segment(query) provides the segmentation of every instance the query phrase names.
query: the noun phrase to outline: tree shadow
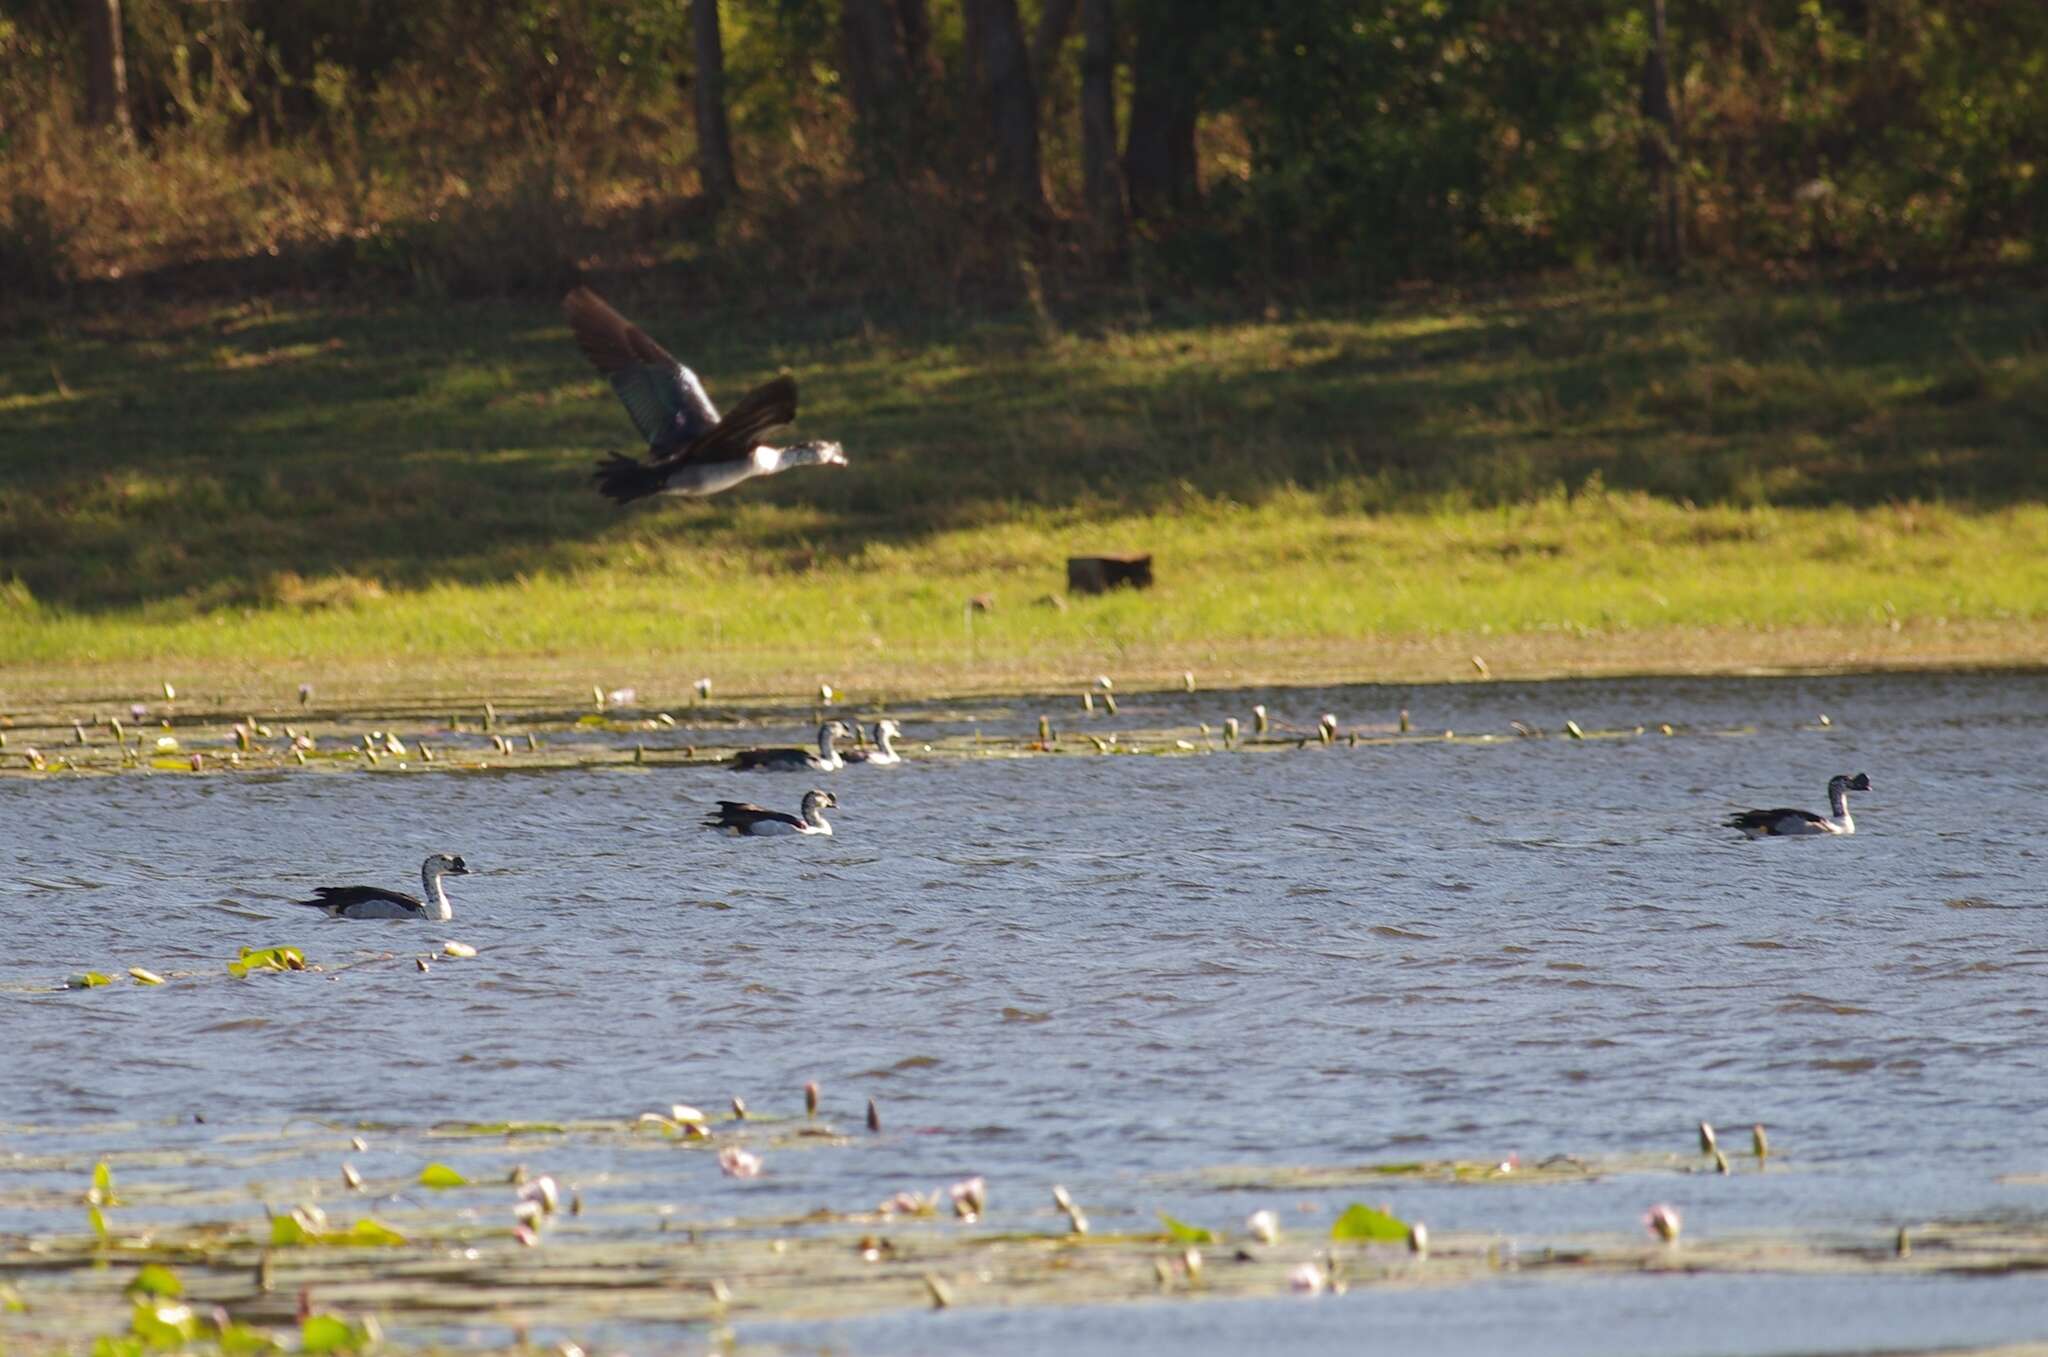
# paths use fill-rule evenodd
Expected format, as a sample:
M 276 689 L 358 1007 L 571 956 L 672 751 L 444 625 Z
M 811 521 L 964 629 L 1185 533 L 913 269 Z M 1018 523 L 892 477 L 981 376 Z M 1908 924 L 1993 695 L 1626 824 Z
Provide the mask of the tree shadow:
M 1313 312 L 1275 323 L 1219 312 L 1090 321 L 1063 337 L 1021 320 L 888 313 L 871 309 L 708 311 L 692 305 L 688 282 L 660 275 L 608 282 L 622 308 L 698 371 L 725 402 L 783 367 L 804 383 L 800 435 L 840 438 L 854 465 L 755 482 L 708 503 L 611 506 L 588 483 L 597 457 L 637 442 L 623 411 L 573 348 L 551 298 L 435 303 L 278 295 L 234 305 L 165 302 L 94 313 L 0 345 L 0 572 L 45 604 L 85 612 L 185 599 L 216 608 L 349 598 L 349 589 L 508 581 L 632 548 L 746 550 L 769 568 L 800 570 L 890 544 L 1042 514 L 1071 520 L 1308 490 L 1342 512 L 1510 503 L 1596 485 L 1700 503 L 1853 504 L 1931 498 L 1992 506 L 2041 498 L 2048 476 L 2037 451 L 2048 428 L 2048 320 L 2038 297 L 1946 290 L 1717 294 L 1590 286 L 1472 304 Z

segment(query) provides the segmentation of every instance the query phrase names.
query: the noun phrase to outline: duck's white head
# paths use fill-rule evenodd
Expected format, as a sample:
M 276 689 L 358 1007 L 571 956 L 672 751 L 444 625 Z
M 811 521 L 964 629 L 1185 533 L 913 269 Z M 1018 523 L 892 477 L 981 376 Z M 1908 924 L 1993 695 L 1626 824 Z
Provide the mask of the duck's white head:
M 436 852 L 425 859 L 422 870 L 424 875 L 464 875 L 471 874 L 462 856 Z
M 845 723 L 837 719 L 833 719 L 822 724 L 819 732 L 821 738 L 829 736 L 835 739 L 847 739 L 852 737 L 852 732 Z
M 805 818 L 813 817 L 824 808 L 836 808 L 838 804 L 835 797 L 831 792 L 814 788 L 804 795 L 801 808 Z
M 899 724 L 892 719 L 884 719 L 876 723 L 876 731 L 877 739 L 890 739 L 902 737 L 903 733 Z

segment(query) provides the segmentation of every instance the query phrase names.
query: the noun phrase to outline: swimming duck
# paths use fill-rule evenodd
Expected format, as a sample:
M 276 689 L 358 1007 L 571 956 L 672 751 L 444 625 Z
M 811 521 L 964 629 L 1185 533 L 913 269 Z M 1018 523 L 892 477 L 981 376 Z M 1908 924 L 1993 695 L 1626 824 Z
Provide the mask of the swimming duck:
M 754 389 L 721 418 L 696 375 L 587 287 L 575 287 L 563 298 L 563 307 L 577 344 L 618 395 L 649 447 L 646 461 L 616 453 L 600 464 L 593 478 L 603 493 L 621 504 L 652 495 L 710 496 L 751 478 L 809 465 L 847 465 L 843 448 L 836 442 L 808 441 L 777 449 L 760 441 L 767 432 L 796 419 L 797 395 L 795 380 L 784 374 Z
M 1826 817 L 1804 810 L 1785 808 L 1746 811 L 1730 815 L 1724 823 L 1729 827 L 1740 829 L 1751 839 L 1773 836 L 1832 834 L 1847 835 L 1855 833 L 1854 823 L 1848 809 L 1847 792 L 1870 790 L 1872 785 L 1866 773 L 1853 775 L 1835 775 L 1828 783 L 1828 796 L 1832 813 Z
M 862 763 L 879 766 L 899 764 L 903 761 L 902 756 L 893 748 L 893 738 L 901 736 L 901 727 L 893 719 L 882 719 L 873 726 L 876 747 L 872 749 L 857 749 L 843 754 L 844 761 L 849 764 Z
M 707 818 L 704 826 L 718 830 L 733 830 L 736 834 L 750 836 L 805 835 L 832 836 L 833 830 L 822 813 L 825 808 L 837 806 L 836 796 L 824 790 L 812 789 L 803 796 L 800 817 L 767 809 L 751 803 L 720 801 L 718 811 Z
M 737 770 L 797 771 L 807 770 L 822 772 L 836 771 L 844 766 L 845 760 L 835 748 L 835 740 L 852 736 L 849 727 L 837 720 L 830 720 L 820 725 L 817 738 L 818 748 L 816 753 L 792 747 L 737 750 L 732 767 Z
M 372 886 L 315 887 L 316 899 L 297 901 L 293 903 L 319 908 L 336 917 L 355 919 L 422 919 L 447 920 L 452 918 L 452 909 L 442 884 L 443 876 L 470 874 L 463 857 L 436 852 L 425 859 L 421 869 L 424 898 Z

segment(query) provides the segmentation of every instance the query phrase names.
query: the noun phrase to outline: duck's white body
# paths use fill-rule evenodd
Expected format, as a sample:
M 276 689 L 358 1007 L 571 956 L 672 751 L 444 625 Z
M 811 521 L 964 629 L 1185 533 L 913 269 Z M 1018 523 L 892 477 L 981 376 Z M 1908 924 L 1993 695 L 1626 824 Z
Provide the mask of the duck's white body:
M 1851 790 L 1870 790 L 1871 784 L 1866 774 L 1860 773 L 1852 777 L 1838 774 L 1829 781 L 1828 792 L 1831 814 L 1824 816 L 1804 810 L 1785 808 L 1746 811 L 1731 815 L 1725 823 L 1744 832 L 1751 839 L 1785 836 L 1850 835 L 1855 834 L 1855 824 L 1848 807 L 1847 793 Z
M 852 751 L 843 756 L 846 763 L 859 763 L 874 766 L 888 766 L 903 763 L 902 755 L 894 749 L 893 739 L 902 732 L 895 720 L 885 719 L 875 724 L 876 748 Z
M 744 459 L 718 462 L 684 463 L 666 471 L 657 495 L 699 498 L 715 495 L 756 477 L 772 475 L 798 467 L 814 465 L 845 465 L 845 460 L 835 444 L 806 443 L 785 447 L 757 445 Z
M 422 865 L 423 896 L 416 897 L 406 893 L 370 886 L 320 887 L 315 889 L 316 899 L 293 902 L 324 910 L 334 917 L 354 919 L 448 920 L 452 918 L 452 908 L 443 884 L 443 876 L 471 874 L 462 856 L 436 853 L 425 859 Z
M 836 798 L 829 792 L 814 788 L 803 797 L 800 817 L 770 810 L 751 803 L 719 801 L 719 810 L 706 819 L 706 827 L 752 837 L 795 836 L 832 836 L 834 830 L 823 814 L 824 808 L 837 806 Z

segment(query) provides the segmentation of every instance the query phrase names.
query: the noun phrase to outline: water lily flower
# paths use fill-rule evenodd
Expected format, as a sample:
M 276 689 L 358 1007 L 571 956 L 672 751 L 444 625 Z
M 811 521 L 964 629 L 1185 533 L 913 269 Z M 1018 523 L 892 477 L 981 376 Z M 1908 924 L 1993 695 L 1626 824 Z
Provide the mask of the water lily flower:
M 1770 1152 L 1764 1126 L 1759 1123 L 1752 1126 L 1752 1146 L 1755 1157 L 1760 1161 L 1766 1160 Z
M 146 705 L 138 702 L 130 705 L 131 719 L 139 722 L 148 716 L 149 710 Z
M 537 1230 L 545 1213 L 542 1205 L 538 1200 L 522 1198 L 515 1202 L 513 1214 L 516 1222 L 521 1226 Z
M 819 1110 L 821 1091 L 818 1081 L 814 1080 L 805 1082 L 804 1089 L 807 1116 L 815 1116 Z
M 524 1184 L 519 1193 L 519 1200 L 537 1202 L 547 1214 L 553 1214 L 559 1207 L 559 1192 L 557 1182 L 549 1175 L 543 1175 Z
M 536 1247 L 540 1242 L 540 1235 L 531 1225 L 524 1223 L 515 1224 L 512 1234 L 516 1241 L 523 1247 Z
M 986 1193 L 985 1180 L 979 1176 L 953 1183 L 948 1190 L 956 1216 L 971 1223 L 986 1210 Z
M 1667 1204 L 1656 1204 L 1644 1216 L 1646 1226 L 1666 1243 L 1675 1244 L 1680 1236 L 1682 1224 L 1678 1210 Z
M 637 693 L 633 687 L 621 687 L 609 691 L 605 696 L 607 704 L 614 706 L 626 706 L 631 705 L 636 701 Z
M 879 1205 L 880 1213 L 887 1215 L 927 1215 L 935 1212 L 938 1198 L 937 1192 L 922 1194 L 910 1191 L 901 1191 Z
M 1426 1225 L 1419 1221 L 1410 1226 L 1407 1240 L 1410 1251 L 1419 1256 L 1425 1256 L 1428 1251 L 1428 1231 Z
M 747 1119 L 749 1115 L 748 1107 L 742 1096 L 734 1095 L 731 1100 L 731 1108 L 735 1118 L 741 1120 Z
M 1321 1293 L 1328 1285 L 1328 1278 L 1323 1269 L 1313 1263 L 1304 1263 L 1299 1265 L 1290 1272 L 1288 1278 L 1290 1289 L 1299 1294 L 1315 1295 Z
M 1265 1244 L 1273 1244 L 1279 1236 L 1279 1226 L 1275 1212 L 1263 1209 L 1252 1214 L 1246 1221 L 1246 1228 L 1256 1241 Z
M 1180 1266 L 1191 1282 L 1199 1281 L 1203 1267 L 1203 1255 L 1198 1248 L 1190 1246 L 1183 1251 L 1179 1260 Z
M 759 1156 L 736 1146 L 730 1146 L 720 1151 L 719 1164 L 725 1175 L 741 1178 L 754 1178 L 761 1172 L 763 1161 Z
M 1717 1140 L 1714 1129 L 1711 1124 L 1703 1120 L 1699 1124 L 1698 1128 L 1700 1145 L 1702 1154 L 1711 1156 L 1717 1151 Z

